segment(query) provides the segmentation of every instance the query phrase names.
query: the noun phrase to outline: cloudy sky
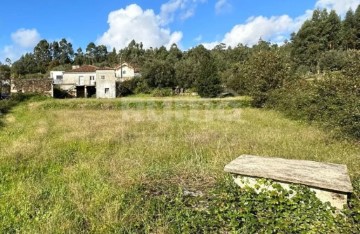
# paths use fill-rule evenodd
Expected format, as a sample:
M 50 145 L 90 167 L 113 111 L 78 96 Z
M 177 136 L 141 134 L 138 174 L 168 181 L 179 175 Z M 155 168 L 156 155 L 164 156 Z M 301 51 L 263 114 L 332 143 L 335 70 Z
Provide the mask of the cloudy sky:
M 175 42 L 184 50 L 202 43 L 209 49 L 219 43 L 223 43 L 232 46 L 242 43 L 250 46 L 254 44 L 261 38 L 275 43 L 280 43 L 287 39 L 291 33 L 297 30 L 304 20 L 311 16 L 312 10 L 319 8 L 335 9 L 339 14 L 344 15 L 348 9 L 355 8 L 360 4 L 360 0 L 218 0 L 172 0 L 162 1 L 140 0 L 45 0 L 27 0 L 20 3 L 16 1 L 6 1 L 2 2 L 0 18 L 0 62 L 4 62 L 7 57 L 14 61 L 24 53 L 32 50 L 39 40 L 44 39 L 50 41 L 59 40 L 65 38 L 72 43 L 75 50 L 80 46 L 84 50 L 89 42 L 106 45 L 111 50 L 114 46 L 117 50 L 124 47 L 133 39 L 144 44 L 146 48 L 151 47 L 168 46 Z

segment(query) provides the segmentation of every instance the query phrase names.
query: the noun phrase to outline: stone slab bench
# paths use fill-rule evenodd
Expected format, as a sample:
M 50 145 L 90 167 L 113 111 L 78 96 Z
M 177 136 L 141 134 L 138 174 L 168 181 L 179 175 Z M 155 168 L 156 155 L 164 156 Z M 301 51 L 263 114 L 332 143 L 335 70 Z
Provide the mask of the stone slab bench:
M 315 191 L 317 197 L 324 202 L 330 202 L 331 205 L 341 210 L 347 202 L 347 196 L 352 193 L 353 189 L 347 169 L 346 165 L 327 163 L 322 163 L 304 160 L 293 160 L 278 158 L 264 157 L 249 155 L 242 155 L 225 166 L 224 171 L 233 174 L 236 183 L 242 186 L 244 186 L 239 178 L 246 178 L 250 179 L 250 184 L 256 184 L 256 179 L 261 178 L 271 179 L 279 183 L 284 187 L 288 188 L 288 184 L 300 184 L 308 186 L 311 190 Z

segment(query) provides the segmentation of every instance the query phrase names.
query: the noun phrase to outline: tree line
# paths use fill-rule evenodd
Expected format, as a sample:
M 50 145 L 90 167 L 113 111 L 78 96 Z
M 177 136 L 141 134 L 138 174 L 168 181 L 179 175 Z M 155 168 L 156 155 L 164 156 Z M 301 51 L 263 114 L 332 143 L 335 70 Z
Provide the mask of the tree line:
M 348 113 L 346 121 L 344 118 L 334 125 L 338 126 L 360 126 L 359 79 L 360 61 L 360 6 L 354 11 L 350 9 L 343 19 L 334 11 L 320 10 L 315 10 L 311 18 L 305 21 L 297 32 L 292 34 L 290 40 L 286 41 L 281 45 L 273 44 L 259 39 L 258 43 L 252 47 L 241 44 L 234 47 L 228 47 L 224 44 L 219 44 L 209 51 L 203 45 L 199 45 L 186 51 L 181 51 L 175 43 L 168 49 L 164 46 L 157 48 L 144 48 L 142 42 L 131 41 L 124 49 L 108 51 L 106 46 L 89 43 L 84 52 L 80 47 L 75 52 L 71 44 L 64 39 L 50 43 L 42 39 L 35 47 L 32 53 L 25 54 L 11 66 L 1 65 L 2 74 L 11 74 L 15 78 L 28 77 L 32 74 L 40 75 L 56 69 L 65 70 L 71 69 L 71 65 L 83 65 L 88 64 L 113 67 L 121 62 L 127 62 L 137 69 L 141 71 L 142 76 L 131 81 L 124 83 L 122 89 L 124 95 L 134 93 L 149 93 L 154 92 L 161 95 L 172 94 L 167 91 L 178 87 L 182 89 L 193 90 L 203 97 L 216 97 L 222 92 L 231 93 L 235 95 L 250 95 L 253 99 L 253 105 L 259 107 L 270 106 L 284 110 L 292 110 L 299 114 L 303 110 L 305 115 L 309 114 L 308 118 L 316 120 L 329 119 L 337 112 Z M 283 97 L 289 98 L 295 102 L 281 102 Z M 330 100 L 319 102 L 324 96 L 333 98 Z M 327 101 L 330 106 L 320 106 Z M 318 113 L 327 113 L 327 117 Z M 350 131 L 360 130 L 356 127 Z M 312 109 L 304 110 L 312 105 Z M 290 96 L 297 93 L 300 96 Z M 345 102 L 345 97 L 351 100 Z M 322 111 L 318 112 L 319 107 Z

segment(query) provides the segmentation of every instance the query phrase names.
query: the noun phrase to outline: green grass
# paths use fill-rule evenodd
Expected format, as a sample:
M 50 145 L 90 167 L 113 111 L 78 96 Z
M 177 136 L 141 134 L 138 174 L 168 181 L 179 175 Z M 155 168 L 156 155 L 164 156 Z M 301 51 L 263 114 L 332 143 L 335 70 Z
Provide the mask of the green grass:
M 56 232 L 114 232 L 132 224 L 131 220 L 147 221 L 138 211 L 145 197 L 139 192 L 133 192 L 131 199 L 126 200 L 129 193 L 139 186 L 144 186 L 154 194 L 161 194 L 164 186 L 196 191 L 209 191 L 224 178 L 223 166 L 240 154 L 249 154 L 347 164 L 352 179 L 360 177 L 358 169 L 360 165 L 360 146 L 354 142 L 336 139 L 327 133 L 314 127 L 286 119 L 279 112 L 248 108 L 248 98 L 213 99 L 183 98 L 124 98 L 113 100 L 50 100 L 27 102 L 16 107 L 3 117 L 4 125 L 0 130 L 0 232 Z M 169 233 L 168 223 L 150 223 L 158 233 Z M 159 214 L 165 215 L 167 211 L 160 208 Z M 132 226 L 128 231 L 137 229 Z

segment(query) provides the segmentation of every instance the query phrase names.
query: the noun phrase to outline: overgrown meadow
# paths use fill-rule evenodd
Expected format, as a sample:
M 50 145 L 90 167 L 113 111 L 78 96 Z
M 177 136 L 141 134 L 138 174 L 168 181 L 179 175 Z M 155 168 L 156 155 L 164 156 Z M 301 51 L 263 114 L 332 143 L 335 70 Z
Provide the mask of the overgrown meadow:
M 1 116 L 0 141 L 0 233 L 101 233 L 105 232 L 122 233 L 286 233 L 356 233 L 359 229 L 360 149 L 359 144 L 350 140 L 344 140 L 331 133 L 298 121 L 293 121 L 274 111 L 250 108 L 248 98 L 202 99 L 186 97 L 182 98 L 125 98 L 113 100 L 56 100 L 50 99 L 25 101 L 14 107 Z M 237 188 L 223 170 L 225 164 L 242 154 L 247 154 L 319 161 L 346 164 L 356 191 L 343 215 L 336 215 L 327 204 L 322 204 L 305 187 L 295 187 L 299 194 L 293 199 L 288 200 L 289 192 L 278 188 L 278 192 L 258 195 L 250 189 L 244 190 Z

